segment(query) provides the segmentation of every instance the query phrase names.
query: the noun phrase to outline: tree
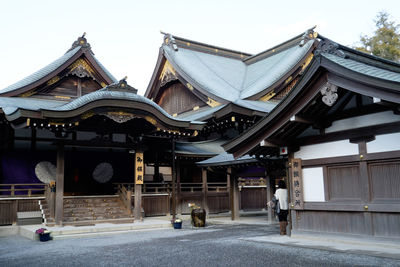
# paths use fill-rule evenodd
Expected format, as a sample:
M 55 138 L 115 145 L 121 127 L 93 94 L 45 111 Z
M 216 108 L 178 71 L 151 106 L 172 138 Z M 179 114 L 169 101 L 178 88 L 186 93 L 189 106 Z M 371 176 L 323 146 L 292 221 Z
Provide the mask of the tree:
M 389 14 L 384 11 L 380 11 L 374 21 L 377 28 L 375 31 L 373 36 L 369 37 L 366 35 L 360 37 L 361 46 L 355 48 L 358 50 L 370 54 L 384 58 L 390 60 L 400 62 L 400 24 L 396 24 L 395 21 L 389 21 Z

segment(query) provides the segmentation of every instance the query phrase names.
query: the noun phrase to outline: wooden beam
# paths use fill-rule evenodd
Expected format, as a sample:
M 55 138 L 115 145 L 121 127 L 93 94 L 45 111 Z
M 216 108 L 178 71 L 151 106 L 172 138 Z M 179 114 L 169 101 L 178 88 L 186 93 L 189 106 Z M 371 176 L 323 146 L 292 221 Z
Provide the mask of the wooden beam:
M 56 225 L 62 226 L 63 214 L 63 206 L 64 184 L 64 167 L 65 163 L 64 150 L 64 146 L 60 143 L 57 148 L 57 159 L 56 180 L 56 197 L 55 204 L 56 202 L 55 209 L 55 221 Z

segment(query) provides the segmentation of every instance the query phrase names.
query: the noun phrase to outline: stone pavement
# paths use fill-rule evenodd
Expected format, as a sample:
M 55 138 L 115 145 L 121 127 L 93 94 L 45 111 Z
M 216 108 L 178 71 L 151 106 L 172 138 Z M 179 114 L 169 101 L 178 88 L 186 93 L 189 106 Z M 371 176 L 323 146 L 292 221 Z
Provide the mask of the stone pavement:
M 266 243 L 296 247 L 300 247 L 352 253 L 400 259 L 400 240 L 395 240 L 391 241 L 387 240 L 371 238 L 360 238 L 353 236 L 328 235 L 324 234 L 294 234 L 290 237 L 277 235 L 266 235 L 244 238 L 243 240 L 254 242 Z M 99 224 L 92 226 L 79 226 L 49 227 L 41 225 L 36 225 L 0 227 L 0 236 L 9 234 L 17 234 L 32 239 L 36 239 L 35 230 L 39 228 L 44 227 L 51 231 L 54 240 L 69 238 L 73 238 L 99 236 L 125 233 L 137 231 L 146 231 L 158 229 L 170 229 L 175 231 L 179 231 L 172 228 L 170 215 L 161 217 L 147 217 L 142 221 L 126 224 Z M 216 215 L 212 215 L 207 220 L 207 226 L 211 227 L 214 225 L 236 225 L 240 224 L 253 225 L 273 225 L 277 222 L 269 223 L 265 214 L 251 214 L 247 213 L 242 215 L 238 220 L 232 221 L 229 214 Z M 189 215 L 179 216 L 183 221 L 183 229 L 193 228 L 190 223 L 190 219 Z

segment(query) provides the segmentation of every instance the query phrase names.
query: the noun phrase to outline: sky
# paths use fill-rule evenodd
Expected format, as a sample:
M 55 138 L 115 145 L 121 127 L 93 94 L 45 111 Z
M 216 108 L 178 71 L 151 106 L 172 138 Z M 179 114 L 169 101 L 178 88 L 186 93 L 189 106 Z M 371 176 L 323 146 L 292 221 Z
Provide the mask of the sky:
M 143 95 L 146 90 L 155 66 L 163 37 L 161 31 L 192 40 L 253 54 L 258 53 L 287 40 L 314 26 L 318 33 L 341 44 L 351 46 L 356 45 L 362 35 L 371 35 L 375 28 L 374 19 L 379 11 L 387 11 L 393 20 L 400 24 L 400 0 L 381 0 L 377 1 L 365 0 L 310 1 L 228 0 L 170 0 L 166 1 L 156 0 L 137 1 L 133 0 L 70 0 L 66 1 L 52 0 L 0 0 L 0 90 L 24 78 L 62 56 L 79 36 L 86 32 L 86 37 L 95 55 L 110 72 L 119 80 L 127 75 L 129 84 L 139 90 L 139 94 Z

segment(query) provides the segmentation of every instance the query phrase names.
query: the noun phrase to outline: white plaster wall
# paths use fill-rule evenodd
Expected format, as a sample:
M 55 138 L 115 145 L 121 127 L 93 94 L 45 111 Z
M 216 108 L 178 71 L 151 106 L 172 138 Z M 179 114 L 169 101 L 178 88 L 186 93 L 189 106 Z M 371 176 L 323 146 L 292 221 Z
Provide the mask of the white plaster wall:
M 321 167 L 316 167 L 314 168 L 303 168 L 303 197 L 305 202 L 324 202 L 325 200 L 324 189 L 323 168 Z
M 400 133 L 392 133 L 394 134 L 376 135 L 375 140 L 367 143 L 367 151 L 368 153 L 372 153 L 390 151 L 400 150 Z
M 301 158 L 302 160 L 313 159 L 332 157 L 344 156 L 353 155 L 358 155 L 358 145 L 349 142 L 349 140 L 342 140 L 340 141 L 330 142 L 312 145 L 305 146 L 301 146 L 299 151 L 295 152 L 294 155 L 295 158 Z
M 395 114 L 391 111 L 381 112 L 377 113 L 354 117 L 342 120 L 334 121 L 331 126 L 325 129 L 325 133 L 330 133 L 340 131 L 359 128 L 364 127 L 389 123 L 396 122 L 400 121 L 400 116 Z

